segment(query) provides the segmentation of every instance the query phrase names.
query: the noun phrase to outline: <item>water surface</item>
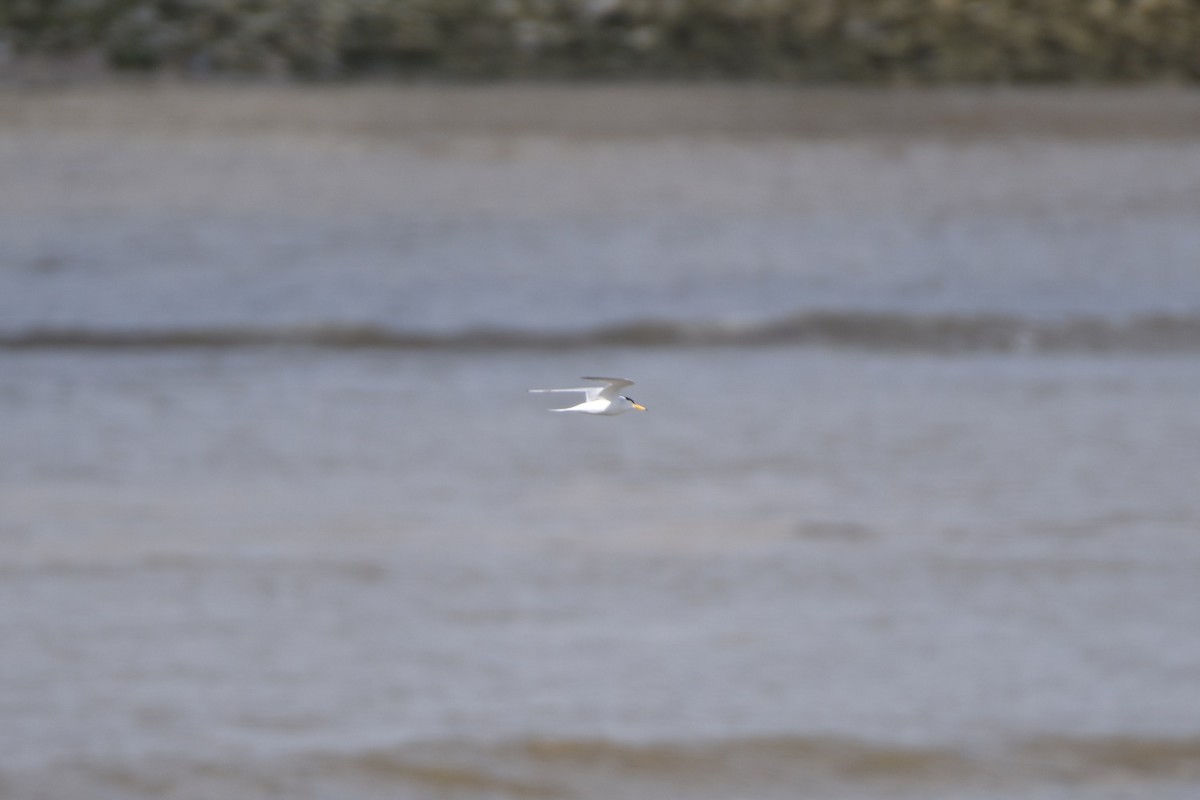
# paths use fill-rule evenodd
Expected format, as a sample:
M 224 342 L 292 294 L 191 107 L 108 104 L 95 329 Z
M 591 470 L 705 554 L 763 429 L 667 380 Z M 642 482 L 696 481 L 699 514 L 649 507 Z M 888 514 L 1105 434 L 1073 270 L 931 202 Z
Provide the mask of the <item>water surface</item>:
M 393 137 L 295 131 L 78 127 L 0 128 L 0 686 L 0 793 L 14 797 L 481 797 L 1188 798 L 1200 788 L 1200 531 L 1197 337 L 1200 148 L 1186 138 L 788 136 L 489 134 Z M 608 420 L 551 415 L 527 387 L 575 384 L 580 374 L 629 375 L 647 412 Z

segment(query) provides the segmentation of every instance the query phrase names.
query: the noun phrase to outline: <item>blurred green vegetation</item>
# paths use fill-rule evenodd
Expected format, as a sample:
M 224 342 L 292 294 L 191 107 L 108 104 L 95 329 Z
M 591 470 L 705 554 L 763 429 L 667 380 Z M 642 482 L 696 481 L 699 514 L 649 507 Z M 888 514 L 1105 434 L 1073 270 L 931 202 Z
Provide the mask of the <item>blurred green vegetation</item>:
M 928 83 L 1197 81 L 1200 77 L 1200 0 L 562 0 L 0 0 L 0 43 L 11 56 L 101 54 L 106 63 L 118 69 L 169 70 L 190 74 L 266 74 L 329 78 L 369 75 L 429 76 L 457 79 L 506 78 L 744 78 L 813 82 Z

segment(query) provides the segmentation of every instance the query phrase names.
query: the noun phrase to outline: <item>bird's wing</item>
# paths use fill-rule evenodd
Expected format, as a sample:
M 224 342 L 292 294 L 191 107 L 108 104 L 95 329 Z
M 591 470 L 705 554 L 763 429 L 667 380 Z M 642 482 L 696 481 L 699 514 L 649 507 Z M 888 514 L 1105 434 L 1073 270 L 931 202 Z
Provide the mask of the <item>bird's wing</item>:
M 583 376 L 584 380 L 596 381 L 606 384 L 604 387 L 590 390 L 596 393 L 595 396 L 589 394 L 589 399 L 594 399 L 594 397 L 599 397 L 611 400 L 617 399 L 619 390 L 631 385 L 635 382 L 623 378 L 588 376 Z
M 581 387 L 577 388 L 567 388 L 545 389 L 529 389 L 528 392 L 533 393 L 550 393 L 573 392 L 580 392 L 591 393 L 601 391 L 596 387 Z

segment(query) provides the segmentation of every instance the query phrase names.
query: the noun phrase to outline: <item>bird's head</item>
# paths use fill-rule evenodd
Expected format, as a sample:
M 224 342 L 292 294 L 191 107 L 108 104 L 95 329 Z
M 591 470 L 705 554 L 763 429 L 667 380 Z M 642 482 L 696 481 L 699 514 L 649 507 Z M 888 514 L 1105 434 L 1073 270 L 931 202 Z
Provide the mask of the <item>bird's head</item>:
M 647 411 L 646 407 L 638 403 L 631 398 L 626 396 L 622 396 L 622 399 L 626 400 L 631 404 L 633 409 L 641 411 Z

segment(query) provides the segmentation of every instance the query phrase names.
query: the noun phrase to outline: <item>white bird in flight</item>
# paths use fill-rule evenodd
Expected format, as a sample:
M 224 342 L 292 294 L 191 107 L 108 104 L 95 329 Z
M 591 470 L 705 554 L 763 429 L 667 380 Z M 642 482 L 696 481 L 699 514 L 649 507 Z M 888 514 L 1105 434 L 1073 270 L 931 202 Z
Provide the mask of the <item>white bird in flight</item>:
M 632 385 L 633 381 L 621 378 L 607 377 L 591 377 L 585 376 L 583 380 L 602 382 L 604 386 L 558 389 L 529 389 L 534 393 L 584 392 L 586 400 L 572 407 L 548 409 L 557 412 L 573 412 L 608 416 L 621 414 L 631 410 L 645 411 L 646 408 L 629 397 L 618 394 L 619 389 Z

